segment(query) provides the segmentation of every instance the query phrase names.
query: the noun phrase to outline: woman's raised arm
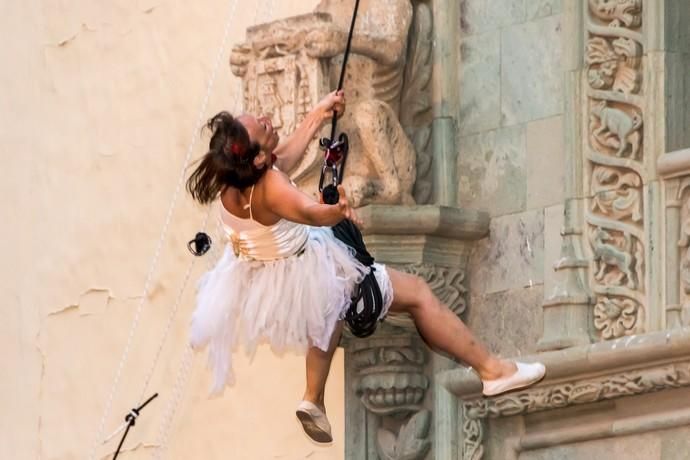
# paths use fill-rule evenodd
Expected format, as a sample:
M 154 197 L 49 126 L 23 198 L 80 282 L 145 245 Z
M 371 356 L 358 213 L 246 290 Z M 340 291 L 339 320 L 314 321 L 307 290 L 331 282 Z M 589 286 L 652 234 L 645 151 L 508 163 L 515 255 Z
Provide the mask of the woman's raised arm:
M 319 203 L 292 185 L 284 174 L 279 171 L 271 170 L 266 172 L 264 194 L 267 208 L 272 212 L 280 217 L 295 222 L 315 226 L 333 226 L 346 218 L 358 222 L 356 216 L 349 203 L 343 187 L 339 186 L 340 199 L 337 204 L 331 205 Z
M 304 153 L 309 143 L 319 131 L 324 122 L 331 120 L 335 109 L 341 117 L 345 110 L 345 97 L 343 91 L 337 92 L 334 91 L 325 96 L 306 116 L 297 128 L 284 142 L 277 146 L 273 153 L 276 155 L 276 166 L 282 171 L 288 172 L 296 166 Z

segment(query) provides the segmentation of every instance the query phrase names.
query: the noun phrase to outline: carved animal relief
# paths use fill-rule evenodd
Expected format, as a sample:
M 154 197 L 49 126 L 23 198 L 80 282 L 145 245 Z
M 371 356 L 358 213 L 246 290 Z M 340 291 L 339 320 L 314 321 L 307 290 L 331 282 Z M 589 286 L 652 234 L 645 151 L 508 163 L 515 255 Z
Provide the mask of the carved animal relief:
M 643 178 L 644 174 L 644 115 L 642 68 L 643 38 L 641 33 L 642 19 L 642 0 L 589 0 L 587 20 L 588 38 L 586 46 L 587 78 L 586 86 L 588 119 L 585 154 L 588 173 L 586 186 L 591 197 L 586 215 L 589 246 L 591 257 L 591 286 L 596 298 L 594 310 L 594 326 L 604 340 L 645 331 L 645 251 Z

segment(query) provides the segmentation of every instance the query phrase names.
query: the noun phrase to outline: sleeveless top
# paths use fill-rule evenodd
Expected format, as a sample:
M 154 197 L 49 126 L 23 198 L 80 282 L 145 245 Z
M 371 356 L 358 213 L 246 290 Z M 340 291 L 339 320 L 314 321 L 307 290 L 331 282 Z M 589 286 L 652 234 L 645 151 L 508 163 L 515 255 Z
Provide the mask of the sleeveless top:
M 250 219 L 237 217 L 228 211 L 220 200 L 221 222 L 224 233 L 232 245 L 235 256 L 242 260 L 267 261 L 282 259 L 302 253 L 309 237 L 309 227 L 305 225 L 284 219 L 280 219 L 277 223 L 269 226 L 264 225 L 254 220 L 251 206 L 254 189 L 253 185 L 250 192 L 249 204 L 245 205 L 243 209 L 249 209 Z

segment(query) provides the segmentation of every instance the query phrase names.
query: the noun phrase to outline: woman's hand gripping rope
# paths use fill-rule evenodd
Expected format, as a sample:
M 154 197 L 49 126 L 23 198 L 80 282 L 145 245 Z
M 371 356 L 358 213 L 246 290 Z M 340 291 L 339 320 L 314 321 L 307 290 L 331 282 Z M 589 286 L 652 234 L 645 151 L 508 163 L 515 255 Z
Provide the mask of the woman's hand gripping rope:
M 342 184 L 337 186 L 338 192 L 340 197 L 338 202 L 331 206 L 337 206 L 343 219 L 347 219 L 351 221 L 360 228 L 363 223 L 356 213 L 355 209 L 351 207 L 350 203 L 345 190 L 344 186 Z M 319 202 L 322 204 L 324 204 L 323 196 L 321 194 Z

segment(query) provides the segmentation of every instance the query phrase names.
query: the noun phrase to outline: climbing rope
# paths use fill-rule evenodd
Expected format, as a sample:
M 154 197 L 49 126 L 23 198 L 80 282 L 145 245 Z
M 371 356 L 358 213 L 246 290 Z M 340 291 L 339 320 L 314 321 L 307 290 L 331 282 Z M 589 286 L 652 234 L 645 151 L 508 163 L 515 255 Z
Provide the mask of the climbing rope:
M 142 295 L 138 303 L 122 356 L 116 370 L 114 378 L 98 428 L 88 459 L 93 460 L 104 431 L 106 421 L 110 413 L 114 397 L 119 386 L 124 366 L 128 358 L 135 333 L 138 328 L 144 303 L 148 296 L 153 276 L 157 266 L 163 243 L 167 235 L 173 213 L 183 185 L 187 169 L 198 138 L 196 131 L 188 146 L 186 154 L 172 198 L 166 216 L 148 271 L 144 286 Z M 202 126 L 211 91 L 215 82 L 219 67 L 226 48 L 229 32 L 237 5 L 238 0 L 231 0 L 222 41 L 218 51 L 211 75 L 208 82 L 205 95 L 198 114 L 196 126 Z M 176 312 L 183 290 L 181 289 L 172 314 Z M 130 421 L 126 420 L 125 425 L 118 430 L 128 429 Z M 185 285 L 191 271 L 192 261 L 185 280 Z M 204 220 L 204 228 L 208 219 L 209 211 Z M 145 385 L 148 386 L 150 379 L 150 374 Z M 141 400 L 146 391 L 146 387 L 142 393 Z M 159 349 L 156 360 L 161 355 Z M 108 440 L 115 436 L 111 435 Z M 170 332 L 168 327 L 166 333 Z

